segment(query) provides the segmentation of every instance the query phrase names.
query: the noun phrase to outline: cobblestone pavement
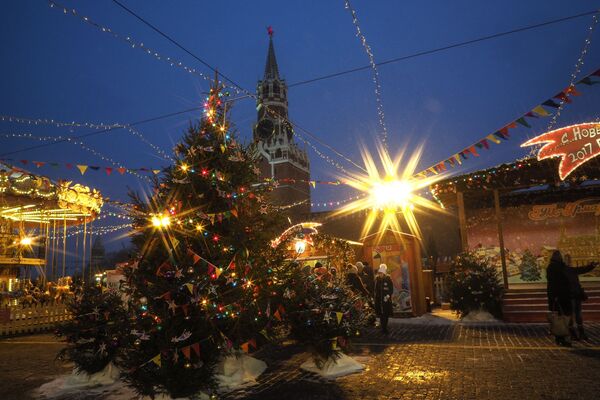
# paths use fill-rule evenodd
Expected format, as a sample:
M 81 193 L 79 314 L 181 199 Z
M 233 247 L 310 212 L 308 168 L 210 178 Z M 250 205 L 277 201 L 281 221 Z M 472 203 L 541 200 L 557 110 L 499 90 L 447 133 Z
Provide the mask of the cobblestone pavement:
M 224 400 L 252 399 L 271 400 L 301 400 L 410 399 L 534 399 L 547 400 L 598 399 L 600 391 L 600 323 L 587 324 L 587 330 L 590 340 L 575 343 L 572 349 L 555 347 L 545 325 L 523 324 L 411 324 L 394 320 L 389 336 L 383 336 L 373 329 L 366 330 L 357 340 L 351 355 L 367 366 L 364 372 L 329 381 L 297 368 L 308 356 L 297 346 L 266 349 L 255 356 L 268 362 L 269 367 L 256 386 L 220 396 Z M 69 372 L 71 367 L 53 361 L 56 352 L 62 345 L 49 335 L 39 335 L 30 337 L 0 340 L 0 399 L 33 399 L 28 392 L 56 376 Z M 77 399 L 92 399 L 83 393 Z

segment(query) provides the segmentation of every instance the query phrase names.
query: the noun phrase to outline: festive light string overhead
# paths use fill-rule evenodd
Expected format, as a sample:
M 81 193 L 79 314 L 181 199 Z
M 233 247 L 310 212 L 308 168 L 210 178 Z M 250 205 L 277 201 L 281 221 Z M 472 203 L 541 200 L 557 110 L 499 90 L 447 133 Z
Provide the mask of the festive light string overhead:
M 149 146 L 162 158 L 169 161 L 173 161 L 175 160 L 159 147 L 146 139 L 138 130 L 130 126 L 118 123 L 108 124 L 100 123 L 78 122 L 67 122 L 57 121 L 53 119 L 36 119 L 12 116 L 2 115 L 0 117 L 0 121 L 9 122 L 32 125 L 51 125 L 57 127 L 86 128 L 101 130 L 99 129 L 124 129 L 141 140 L 143 142 Z
M 596 27 L 598 23 L 598 14 L 592 15 L 592 21 L 590 26 L 581 51 L 570 77 L 569 88 L 574 87 L 577 79 L 581 71 L 581 67 L 583 66 L 585 57 L 591 44 L 592 38 Z M 563 108 L 566 103 L 570 102 L 567 97 L 562 97 L 564 98 L 560 98 L 559 106 L 554 114 L 551 119 L 547 127 L 546 131 L 552 130 L 558 119 Z M 600 8 L 597 12 L 600 13 Z
M 81 148 L 110 163 L 114 166 L 121 169 L 125 169 L 126 172 L 138 178 L 145 180 L 150 183 L 152 183 L 152 181 L 149 177 L 141 175 L 134 171 L 126 168 L 119 163 L 115 161 L 111 158 L 106 156 L 92 148 L 89 147 L 82 142 L 75 140 L 70 137 L 60 136 L 34 136 L 30 133 L 19 133 L 17 134 L 0 134 L 0 137 L 11 138 L 20 138 L 37 140 L 42 141 L 63 141 L 77 145 L 79 145 Z M 85 172 L 84 170 L 82 174 Z
M 346 9 L 351 13 L 353 24 L 356 30 L 356 35 L 360 40 L 363 47 L 369 59 L 370 66 L 373 73 L 373 81 L 375 88 L 375 92 L 377 107 L 378 119 L 382 130 L 380 136 L 381 141 L 384 147 L 387 147 L 387 138 L 388 134 L 385 120 L 385 116 L 383 104 L 381 96 L 381 87 L 379 78 L 379 74 L 372 49 L 368 43 L 365 36 L 360 27 L 357 14 L 353 7 L 351 5 L 349 0 L 344 0 Z
M 102 32 L 108 34 L 114 38 L 119 40 L 127 44 L 132 48 L 136 48 L 140 50 L 144 53 L 155 58 L 155 59 L 169 64 L 170 66 L 179 68 L 187 72 L 198 76 L 204 80 L 210 82 L 212 78 L 195 69 L 187 66 L 177 59 L 163 55 L 150 48 L 142 42 L 137 41 L 130 36 L 117 33 L 108 27 L 100 24 L 90 19 L 89 17 L 81 15 L 75 8 L 68 8 L 52 0 L 48 1 L 50 8 L 62 9 L 63 13 L 66 15 L 71 15 L 79 18 L 80 20 Z M 238 93 L 240 92 L 236 89 L 232 88 Z
M 352 201 L 355 201 L 365 197 L 367 194 L 362 193 L 360 194 L 343 200 L 333 201 L 319 202 L 311 203 L 311 207 L 330 207 L 342 205 Z

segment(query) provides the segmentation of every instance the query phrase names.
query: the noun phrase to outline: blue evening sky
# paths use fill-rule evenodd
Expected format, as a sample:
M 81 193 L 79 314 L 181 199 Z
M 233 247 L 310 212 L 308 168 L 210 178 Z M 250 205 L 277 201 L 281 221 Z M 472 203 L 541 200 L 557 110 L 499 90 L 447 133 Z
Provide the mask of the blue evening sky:
M 567 86 L 593 17 L 587 16 L 541 28 L 380 67 L 380 78 L 391 152 L 424 144 L 422 168 L 449 156 L 518 117 Z M 42 0 L 4 0 L 0 17 L 2 73 L 0 77 L 0 114 L 63 121 L 128 123 L 200 105 L 208 83 L 196 76 L 166 64 L 102 32 Z M 266 26 L 273 25 L 280 73 L 291 83 L 368 64 L 368 59 L 360 43 L 343 0 L 229 1 L 193 1 L 121 0 L 125 4 L 252 92 L 263 73 L 268 41 Z M 384 60 L 600 8 L 599 1 L 379 1 L 353 0 L 362 28 L 378 62 Z M 359 161 L 358 138 L 373 147 L 378 124 L 371 70 L 364 71 L 289 89 L 290 118 L 351 158 Z M 61 0 L 63 4 L 122 35 L 130 36 L 162 54 L 181 60 L 185 64 L 212 76 L 212 72 L 108 0 L 83 1 Z M 86 145 L 130 168 L 165 166 L 150 147 L 122 129 L 84 139 Z M 26 166 L 53 179 L 70 179 L 97 188 L 113 200 L 127 200 L 127 188 L 144 190 L 144 184 L 134 177 L 90 171 L 83 176 L 75 169 Z M 533 129 L 515 129 L 512 139 L 463 164 L 460 173 L 514 160 L 527 152 L 518 147 L 527 138 L 543 132 L 549 120 L 532 121 Z M 107 162 L 73 144 L 64 143 L 6 156 L 16 159 L 109 166 Z M 191 120 L 199 117 L 199 111 L 138 126 L 146 139 L 169 152 Z M 6 139 L 5 134 L 30 133 L 36 136 L 76 135 L 90 130 L 23 125 L 0 121 L 0 154 L 40 143 L 30 139 Z M 579 87 L 583 94 L 564 110 L 556 126 L 600 118 L 600 85 Z M 243 139 L 249 142 L 256 112 L 253 100 L 242 100 L 235 104 L 232 117 Z M 348 188 L 319 186 L 311 192 L 315 202 L 343 200 L 353 194 Z M 335 179 L 337 171 L 309 148 L 313 179 Z M 600 68 L 600 34 L 597 30 L 581 72 L 586 74 Z M 122 222 L 108 218 L 101 224 L 110 225 Z

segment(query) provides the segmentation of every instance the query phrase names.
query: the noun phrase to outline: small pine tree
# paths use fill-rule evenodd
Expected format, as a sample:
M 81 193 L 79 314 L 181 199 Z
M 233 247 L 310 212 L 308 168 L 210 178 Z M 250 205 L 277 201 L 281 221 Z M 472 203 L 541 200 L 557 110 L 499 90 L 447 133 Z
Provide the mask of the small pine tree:
M 525 250 L 519 267 L 521 274 L 521 279 L 524 281 L 536 281 L 541 280 L 541 274 L 536 258 L 529 250 Z
M 450 306 L 462 316 L 466 316 L 469 312 L 483 309 L 489 312 L 494 316 L 501 317 L 501 307 L 503 292 L 503 287 L 500 282 L 499 276 L 497 271 L 487 260 L 468 252 L 460 255 L 454 260 L 450 270 L 448 286 L 449 286 Z
M 57 328 L 57 335 L 66 339 L 66 347 L 60 351 L 58 358 L 74 362 L 76 371 L 91 374 L 101 371 L 111 362 L 119 365 L 123 342 L 128 332 L 129 320 L 129 315 L 119 294 L 97 286 L 89 286 L 77 288 L 74 297 L 69 300 L 67 304 L 69 311 L 73 314 L 73 319 L 64 323 Z
M 365 309 L 365 305 L 360 296 L 352 293 L 340 280 L 336 280 L 327 273 L 320 274 L 318 270 L 311 273 L 307 270 L 295 267 L 285 282 L 283 296 L 284 309 L 278 311 L 284 311 L 283 317 L 289 326 L 291 338 L 306 346 L 312 355 L 316 365 L 320 367 L 329 359 L 337 359 L 342 351 L 349 346 L 351 338 L 358 333 L 358 329 L 368 321 L 370 314 Z

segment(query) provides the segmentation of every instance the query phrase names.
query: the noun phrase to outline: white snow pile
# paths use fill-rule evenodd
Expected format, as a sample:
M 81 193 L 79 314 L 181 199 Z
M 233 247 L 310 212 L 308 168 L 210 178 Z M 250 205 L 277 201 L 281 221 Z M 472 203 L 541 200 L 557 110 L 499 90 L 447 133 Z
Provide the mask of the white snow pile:
M 78 373 L 75 369 L 70 375 L 61 376 L 43 385 L 37 390 L 37 394 L 43 398 L 63 397 L 84 390 L 99 388 L 99 392 L 109 391 L 113 391 L 115 385 L 121 385 L 119 378 L 119 370 L 110 362 L 103 370 L 92 375 L 82 372 Z
M 456 322 L 455 320 L 436 315 L 428 314 L 424 314 L 418 317 L 406 318 L 394 318 L 390 319 L 389 324 L 392 325 L 450 325 Z
M 461 319 L 461 322 L 498 322 L 498 320 L 492 315 L 488 312 L 483 310 L 473 310 L 475 311 L 471 311 L 465 316 Z
M 336 359 L 329 358 L 319 369 L 312 356 L 300 366 L 301 369 L 318 374 L 325 378 L 332 379 L 343 376 L 362 371 L 364 369 L 364 365 L 358 362 L 352 358 L 342 353 L 340 357 Z
M 265 362 L 249 356 L 245 354 L 237 354 L 227 355 L 217 366 L 216 378 L 221 390 L 233 390 L 242 387 L 256 384 L 256 379 L 266 370 L 267 366 Z

